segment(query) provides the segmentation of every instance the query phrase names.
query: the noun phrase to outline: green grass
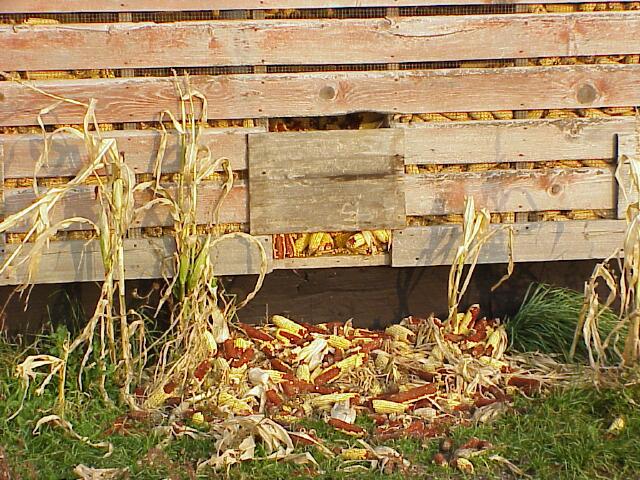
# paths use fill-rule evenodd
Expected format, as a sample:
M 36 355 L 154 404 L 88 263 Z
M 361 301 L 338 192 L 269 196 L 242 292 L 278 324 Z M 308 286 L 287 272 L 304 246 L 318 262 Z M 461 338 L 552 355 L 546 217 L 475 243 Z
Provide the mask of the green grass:
M 533 284 L 529 287 L 519 311 L 506 324 L 507 331 L 513 348 L 520 351 L 539 351 L 545 353 L 561 353 L 567 361 L 584 300 L 583 293 L 569 289 L 542 284 Z M 618 322 L 616 314 L 611 310 L 605 310 L 599 320 L 601 338 L 604 340 Z M 587 359 L 587 351 L 582 339 L 577 346 L 575 361 L 583 361 Z
M 640 385 L 632 384 L 598 391 L 592 388 L 569 388 L 553 392 L 545 398 L 517 398 L 512 410 L 492 425 L 453 428 L 451 435 L 459 445 L 473 435 L 489 441 L 496 447 L 491 452 L 474 460 L 477 478 L 514 478 L 505 467 L 488 460 L 490 453 L 501 454 L 536 479 L 637 479 L 640 465 Z M 114 446 L 113 456 L 104 459 L 102 450 L 89 447 L 64 435 L 61 430 L 45 426 L 39 436 L 31 435 L 35 422 L 50 411 L 55 399 L 53 390 L 41 397 L 29 396 L 21 414 L 10 422 L 5 419 L 18 408 L 21 396 L 18 380 L 13 375 L 14 364 L 19 355 L 14 347 L 0 344 L 0 446 L 4 448 L 16 479 L 60 479 L 75 478 L 71 470 L 79 463 L 102 468 L 129 467 L 129 479 L 195 478 L 195 463 L 211 455 L 215 447 L 210 440 L 177 439 L 164 449 L 157 447 L 159 439 L 152 434 L 150 423 L 135 424 L 130 434 L 104 434 L 123 410 L 76 391 L 69 394 L 67 416 L 78 433 L 97 441 L 109 440 Z M 320 464 L 321 472 L 315 478 L 328 479 L 358 478 L 367 479 L 425 478 L 454 479 L 468 478 L 456 471 L 435 466 L 430 462 L 438 447 L 438 441 L 405 439 L 385 443 L 401 452 L 413 464 L 408 472 L 385 475 L 378 473 L 349 474 L 339 471 L 339 460 L 324 458 L 318 451 L 310 450 Z M 269 461 L 253 461 L 231 469 L 230 478 L 247 480 L 309 478 L 312 473 L 305 467 Z M 319 419 L 305 420 L 305 426 L 316 430 L 330 448 L 358 445 L 354 439 L 332 429 Z M 624 416 L 627 425 L 619 436 L 607 439 L 606 429 L 617 416 Z M 368 418 L 359 418 L 358 423 L 370 432 L 374 427 Z M 208 479 L 217 477 L 208 471 Z

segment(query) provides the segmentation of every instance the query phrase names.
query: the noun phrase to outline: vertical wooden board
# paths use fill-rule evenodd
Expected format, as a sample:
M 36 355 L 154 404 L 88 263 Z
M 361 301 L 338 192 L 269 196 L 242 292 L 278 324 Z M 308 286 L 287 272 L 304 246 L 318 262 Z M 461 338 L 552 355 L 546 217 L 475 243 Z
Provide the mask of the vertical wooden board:
M 543 222 L 521 223 L 510 225 L 514 230 L 514 262 L 552 261 L 606 258 L 622 246 L 626 226 L 624 221 L 616 220 L 593 220 L 587 221 Z M 392 255 L 392 266 L 399 267 L 446 265 L 453 262 L 456 250 L 461 241 L 462 230 L 460 225 L 441 225 L 425 227 L 410 227 L 394 232 Z M 508 226 L 494 225 L 490 227 L 498 231 L 481 250 L 479 263 L 508 263 Z
M 638 201 L 638 193 L 636 188 L 633 183 L 631 176 L 631 161 L 640 162 L 639 139 L 639 134 L 632 133 L 630 134 L 618 135 L 617 152 L 617 156 L 618 164 L 616 172 L 616 178 L 618 182 L 617 217 L 620 219 L 625 219 L 629 204 L 634 203 Z
M 403 134 L 395 129 L 376 130 L 277 133 L 249 135 L 250 230 L 254 234 L 326 231 L 348 231 L 379 228 L 398 228 L 405 224 L 404 194 L 401 181 L 403 173 Z

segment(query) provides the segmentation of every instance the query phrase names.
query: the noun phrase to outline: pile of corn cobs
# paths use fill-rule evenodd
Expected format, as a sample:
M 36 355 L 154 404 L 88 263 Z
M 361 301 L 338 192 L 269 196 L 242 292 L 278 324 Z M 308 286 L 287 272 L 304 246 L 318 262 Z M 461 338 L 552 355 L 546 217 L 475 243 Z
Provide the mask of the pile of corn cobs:
M 527 393 L 540 389 L 548 382 L 561 376 L 562 367 L 550 359 L 534 362 L 521 356 L 506 356 L 507 339 L 505 330 L 499 321 L 479 317 L 479 306 L 473 306 L 465 313 L 460 313 L 445 322 L 433 317 L 425 318 L 409 317 L 383 331 L 374 331 L 339 322 L 316 325 L 299 322 L 275 315 L 269 325 L 256 327 L 239 323 L 222 345 L 211 344 L 210 357 L 202 361 L 192 373 L 192 378 L 182 386 L 169 382 L 160 393 L 141 400 L 145 407 L 175 406 L 174 412 L 198 425 L 211 427 L 234 418 L 264 418 L 286 427 L 293 443 L 321 445 L 321 440 L 297 425 L 300 419 L 320 416 L 332 427 L 358 439 L 372 434 L 379 441 L 410 437 L 434 437 L 444 434 L 452 424 L 491 418 L 519 391 Z M 346 448 L 338 453 L 346 460 L 371 460 L 371 448 Z M 373 419 L 376 426 L 372 433 L 356 423 L 357 415 L 365 415 Z

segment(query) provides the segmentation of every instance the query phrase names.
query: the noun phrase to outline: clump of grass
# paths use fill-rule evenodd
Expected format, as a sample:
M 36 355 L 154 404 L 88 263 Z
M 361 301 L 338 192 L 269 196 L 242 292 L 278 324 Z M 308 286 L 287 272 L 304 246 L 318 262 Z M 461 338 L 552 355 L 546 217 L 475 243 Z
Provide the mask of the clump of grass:
M 571 289 L 543 284 L 532 284 L 528 289 L 520 309 L 506 324 L 507 331 L 513 348 L 519 351 L 538 351 L 551 354 L 556 353 L 562 354 L 567 361 L 571 358 L 571 348 L 575 332 L 584 303 L 584 297 L 582 293 Z M 610 334 L 618 322 L 618 316 L 611 309 L 607 308 L 602 310 L 599 320 L 600 335 L 604 338 Z M 579 344 L 576 349 L 576 360 L 586 360 L 588 353 L 585 344 Z

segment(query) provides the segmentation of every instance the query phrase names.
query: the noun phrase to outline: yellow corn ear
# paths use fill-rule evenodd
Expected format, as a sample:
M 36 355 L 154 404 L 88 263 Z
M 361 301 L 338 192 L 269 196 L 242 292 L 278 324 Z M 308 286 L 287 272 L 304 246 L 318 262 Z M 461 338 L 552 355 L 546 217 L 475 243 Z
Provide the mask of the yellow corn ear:
M 546 3 L 545 8 L 549 13 L 567 13 L 574 12 L 575 10 L 575 6 L 570 4 L 547 4 Z
M 203 335 L 206 344 L 210 352 L 210 353 L 215 354 L 217 351 L 217 342 L 215 341 L 215 337 L 212 332 L 208 331 L 205 331 Z
M 144 405 L 145 409 L 152 409 L 161 407 L 169 396 L 162 387 L 161 387 L 154 392 L 145 400 Z
M 311 373 L 309 367 L 309 365 L 305 363 L 301 364 L 300 364 L 296 371 L 296 377 L 302 381 L 306 382 L 310 382 L 311 380 Z
M 487 121 L 494 120 L 494 118 L 491 112 L 485 111 L 480 111 L 476 112 L 469 112 L 469 115 L 471 119 L 476 120 Z
M 328 408 L 332 407 L 335 403 L 347 401 L 357 396 L 357 393 L 335 393 L 331 394 L 321 395 L 312 399 L 311 402 L 312 406 L 319 408 Z
M 295 256 L 302 256 L 309 245 L 310 241 L 310 237 L 311 235 L 307 233 L 303 233 L 294 243 L 294 252 Z
M 252 347 L 253 343 L 250 341 L 240 337 L 234 339 L 234 347 L 239 348 L 245 350 Z
M 413 337 L 414 333 L 409 329 L 405 327 L 398 324 L 388 326 L 385 332 L 386 334 L 392 336 L 395 340 L 399 340 L 405 342 L 409 342 L 409 338 Z
M 368 452 L 365 448 L 346 448 L 341 451 L 340 457 L 345 460 L 364 460 L 367 458 Z
M 327 344 L 332 347 L 338 349 L 342 350 L 346 350 L 350 348 L 352 344 L 351 341 L 341 336 L 331 335 L 327 340 Z
M 279 315 L 274 315 L 272 318 L 272 322 L 279 328 L 295 334 L 297 335 L 301 335 L 305 329 L 304 327 L 293 321 L 283 316 Z
M 502 111 L 496 111 L 492 112 L 492 113 L 495 118 L 495 119 L 502 120 L 509 120 L 513 119 L 513 111 L 511 110 L 504 110 Z
M 342 371 L 354 369 L 362 366 L 364 360 L 365 354 L 363 353 L 357 353 L 346 358 L 334 364 L 337 367 Z
M 192 417 L 191 419 L 194 424 L 198 425 L 202 425 L 206 424 L 206 422 L 204 416 L 201 412 L 195 412 Z
M 390 230 L 374 230 L 373 233 L 374 237 L 380 242 L 384 244 L 388 244 L 390 242 L 391 238 L 391 234 Z
M 318 232 L 310 234 L 308 249 L 308 255 L 312 255 L 316 253 L 320 247 L 324 236 L 324 232 Z
M 381 414 L 404 413 L 408 407 L 408 405 L 396 402 L 389 401 L 376 399 L 372 401 L 372 405 L 375 412 Z

